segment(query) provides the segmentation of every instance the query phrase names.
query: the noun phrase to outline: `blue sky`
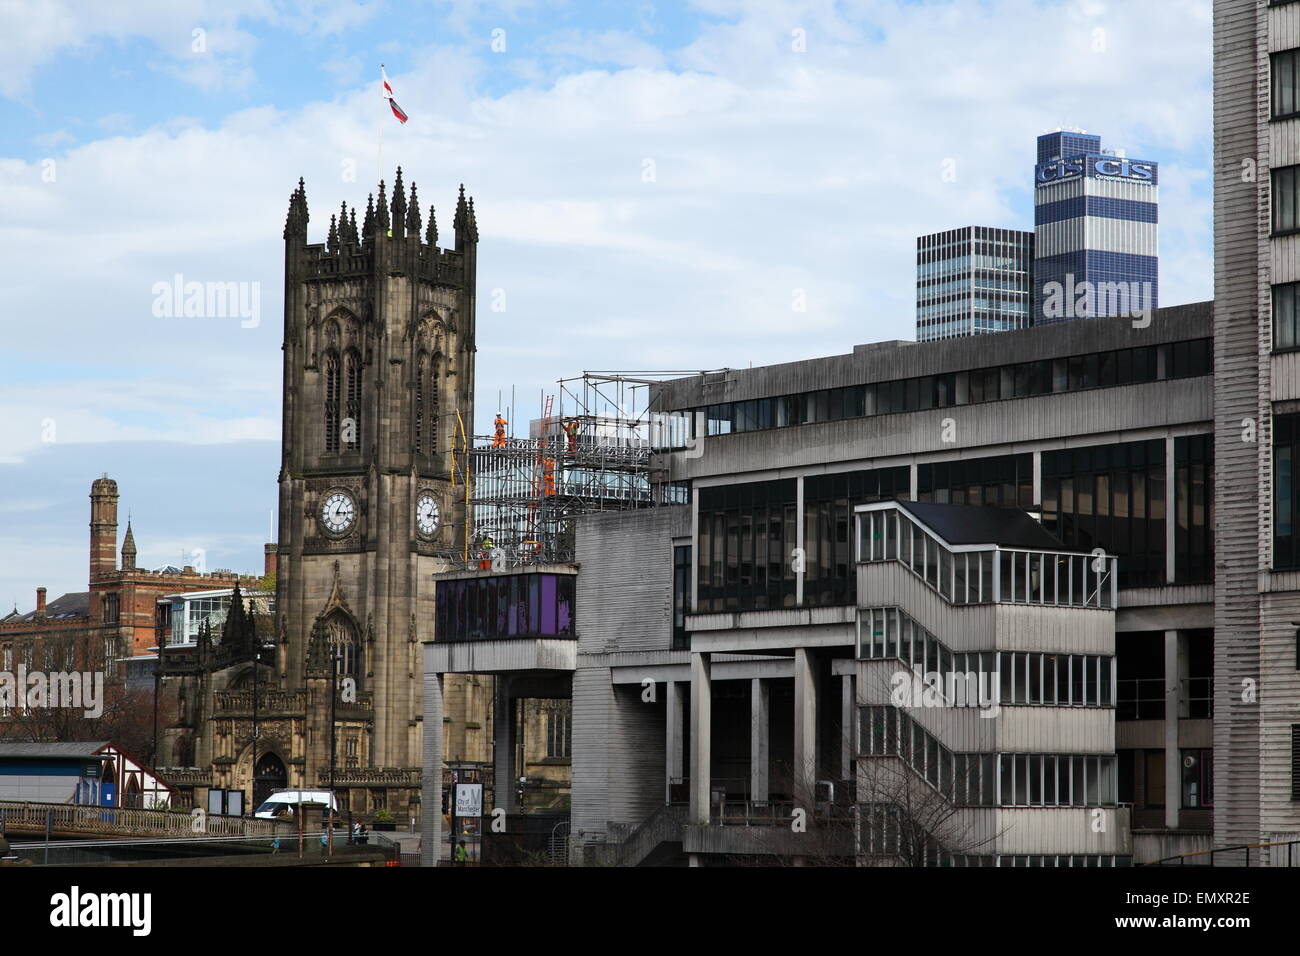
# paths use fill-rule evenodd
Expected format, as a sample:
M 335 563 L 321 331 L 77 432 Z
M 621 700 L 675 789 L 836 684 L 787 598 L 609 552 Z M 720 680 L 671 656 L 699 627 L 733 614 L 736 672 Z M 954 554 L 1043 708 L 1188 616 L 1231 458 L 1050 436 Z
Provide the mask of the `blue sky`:
M 615 2 L 352 3 L 341 0 L 33 0 L 0 5 L 0 258 L 6 305 L 0 314 L 0 606 L 31 607 L 38 584 L 55 594 L 85 588 L 88 484 L 104 470 L 118 479 L 144 565 L 174 562 L 182 550 L 203 549 L 209 567 L 259 570 L 278 464 L 283 223 L 289 190 L 305 176 L 316 242 L 341 201 L 362 205 L 376 178 L 381 128 L 385 179 L 399 162 L 437 212 L 447 244 L 457 184 L 475 195 L 480 228 L 478 418 L 483 429 L 501 390 L 529 396 L 580 370 L 738 367 L 848 351 L 857 343 L 914 336 L 912 255 L 917 234 L 968 224 L 1031 228 L 1034 136 L 1060 126 L 1082 127 L 1132 155 L 1161 161 L 1161 304 L 1211 297 L 1210 0 L 927 0 Z M 258 320 L 156 316 L 154 286 L 179 274 L 189 281 L 242 283 L 260 290 Z M 400 128 L 377 95 L 381 61 L 411 122 Z

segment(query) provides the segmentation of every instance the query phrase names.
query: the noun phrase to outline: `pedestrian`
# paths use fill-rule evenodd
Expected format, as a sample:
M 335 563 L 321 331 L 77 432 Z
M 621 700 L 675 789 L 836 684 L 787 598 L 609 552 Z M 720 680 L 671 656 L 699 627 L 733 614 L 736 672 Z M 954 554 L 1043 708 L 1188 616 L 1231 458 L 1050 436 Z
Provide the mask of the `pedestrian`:
M 454 866 L 465 866 L 467 858 L 466 850 L 463 843 L 453 840 L 452 857 Z

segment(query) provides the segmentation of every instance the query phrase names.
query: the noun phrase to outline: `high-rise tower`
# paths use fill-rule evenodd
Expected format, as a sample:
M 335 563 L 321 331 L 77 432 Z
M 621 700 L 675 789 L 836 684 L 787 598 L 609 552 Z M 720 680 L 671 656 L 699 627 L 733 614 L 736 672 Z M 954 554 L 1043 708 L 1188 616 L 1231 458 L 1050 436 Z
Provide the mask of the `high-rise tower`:
M 1158 163 L 1133 159 L 1102 149 L 1100 136 L 1060 130 L 1038 137 L 1035 187 L 1034 325 L 1100 316 L 1145 315 L 1158 306 Z

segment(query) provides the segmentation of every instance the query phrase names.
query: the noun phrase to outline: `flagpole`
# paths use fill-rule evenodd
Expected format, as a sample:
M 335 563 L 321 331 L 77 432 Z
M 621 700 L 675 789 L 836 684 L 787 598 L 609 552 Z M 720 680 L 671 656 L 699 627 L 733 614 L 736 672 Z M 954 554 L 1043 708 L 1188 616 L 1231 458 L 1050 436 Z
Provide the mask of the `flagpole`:
M 384 120 L 381 112 L 378 118 L 378 141 L 377 164 L 378 176 L 377 174 L 376 183 L 383 178 L 383 165 L 382 160 L 383 138 L 382 133 Z M 381 63 L 381 91 L 383 88 L 382 86 L 384 73 L 384 65 Z

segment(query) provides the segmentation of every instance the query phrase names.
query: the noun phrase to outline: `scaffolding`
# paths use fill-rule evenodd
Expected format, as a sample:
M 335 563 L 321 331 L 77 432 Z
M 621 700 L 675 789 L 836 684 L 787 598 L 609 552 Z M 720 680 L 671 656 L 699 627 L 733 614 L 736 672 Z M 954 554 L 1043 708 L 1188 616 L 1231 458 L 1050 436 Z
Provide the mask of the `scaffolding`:
M 460 436 L 461 473 L 470 475 L 465 546 L 460 557 L 464 567 L 499 570 L 523 565 L 573 562 L 574 555 L 574 518 L 591 513 L 636 509 L 686 501 L 683 491 L 653 479 L 652 466 L 656 412 L 651 409 L 651 386 L 667 379 L 698 372 L 585 372 L 580 376 L 559 380 L 556 394 L 542 396 L 541 416 L 531 421 L 527 438 L 475 436 L 471 442 Z

